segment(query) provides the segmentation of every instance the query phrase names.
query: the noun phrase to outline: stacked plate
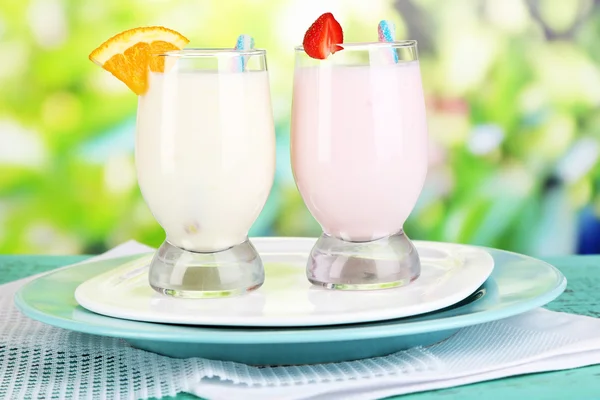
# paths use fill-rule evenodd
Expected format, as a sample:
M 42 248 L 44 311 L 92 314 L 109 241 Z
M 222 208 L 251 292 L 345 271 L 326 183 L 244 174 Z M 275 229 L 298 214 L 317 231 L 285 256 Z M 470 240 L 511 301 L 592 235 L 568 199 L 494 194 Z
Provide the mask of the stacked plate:
M 16 304 L 25 315 L 45 323 L 76 331 L 123 338 L 135 347 L 173 357 L 199 357 L 240 362 L 255 365 L 282 365 L 332 362 L 385 355 L 414 346 L 425 346 L 448 338 L 460 328 L 512 316 L 543 305 L 560 295 L 566 286 L 566 278 L 553 266 L 530 257 L 504 251 L 464 245 L 415 241 L 422 262 L 422 275 L 407 287 L 376 291 L 334 291 L 312 286 L 305 278 L 305 264 L 315 239 L 303 238 L 253 238 L 253 243 L 261 255 L 266 271 L 267 280 L 261 288 L 245 296 L 197 300 L 170 298 L 154 292 L 148 285 L 148 264 L 152 255 L 147 254 L 70 266 L 45 275 L 25 285 L 16 295 Z

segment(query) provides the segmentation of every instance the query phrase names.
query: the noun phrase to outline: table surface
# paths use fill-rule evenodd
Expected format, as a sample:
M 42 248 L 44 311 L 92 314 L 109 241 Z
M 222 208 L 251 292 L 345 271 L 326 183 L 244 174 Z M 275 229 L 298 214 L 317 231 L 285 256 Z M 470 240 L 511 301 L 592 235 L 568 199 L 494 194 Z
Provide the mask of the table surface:
M 512 377 L 447 389 L 402 396 L 402 400 L 416 400 L 460 398 L 461 400 L 500 399 L 510 398 L 517 399 L 600 399 L 600 365 L 577 369 Z M 600 317 L 600 256 L 569 256 L 545 259 L 561 270 L 568 280 L 566 292 L 546 307 L 552 310 Z M 0 284 L 50 270 L 86 259 L 88 256 L 11 256 L 0 256 Z M 176 399 L 193 399 L 197 397 L 187 394 L 179 394 Z

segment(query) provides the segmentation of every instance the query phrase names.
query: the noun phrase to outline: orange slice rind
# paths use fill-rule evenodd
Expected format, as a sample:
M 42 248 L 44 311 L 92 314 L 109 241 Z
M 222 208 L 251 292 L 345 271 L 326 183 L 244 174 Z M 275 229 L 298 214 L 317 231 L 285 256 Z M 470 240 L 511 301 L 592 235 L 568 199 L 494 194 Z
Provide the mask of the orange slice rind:
M 112 37 L 103 43 L 89 55 L 90 60 L 110 72 L 129 87 L 136 95 L 143 95 L 148 90 L 148 71 L 159 72 L 164 72 L 164 57 L 153 57 L 153 54 L 182 49 L 190 41 L 185 37 L 176 31 L 160 26 L 151 26 L 131 29 L 120 33 Z

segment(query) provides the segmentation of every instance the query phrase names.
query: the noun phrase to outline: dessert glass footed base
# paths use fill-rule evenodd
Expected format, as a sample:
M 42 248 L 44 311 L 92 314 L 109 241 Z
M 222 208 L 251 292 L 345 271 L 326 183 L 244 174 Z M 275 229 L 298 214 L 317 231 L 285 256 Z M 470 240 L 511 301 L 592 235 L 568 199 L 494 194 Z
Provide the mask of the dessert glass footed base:
M 240 295 L 258 288 L 264 283 L 264 268 L 259 255 L 247 238 L 244 242 L 219 252 L 207 253 L 194 252 L 179 248 L 166 241 L 159 248 L 152 259 L 149 270 L 149 282 L 152 288 L 158 292 L 169 296 L 185 298 L 216 298 Z
M 308 280 L 313 284 L 330 289 L 343 290 L 370 290 L 400 287 L 408 284 L 419 277 L 421 270 L 420 260 L 416 248 L 402 230 L 396 234 L 369 242 L 349 242 L 324 234 L 317 241 L 310 254 L 306 269 Z

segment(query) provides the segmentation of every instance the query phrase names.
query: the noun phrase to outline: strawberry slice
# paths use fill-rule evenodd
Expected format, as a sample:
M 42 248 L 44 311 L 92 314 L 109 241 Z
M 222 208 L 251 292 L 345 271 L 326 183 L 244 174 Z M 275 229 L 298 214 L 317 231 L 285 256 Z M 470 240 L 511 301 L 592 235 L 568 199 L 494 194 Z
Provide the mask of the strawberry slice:
M 343 44 L 343 31 L 341 26 L 331 13 L 325 13 L 318 18 L 310 27 L 304 36 L 303 45 L 305 52 L 311 57 L 317 59 L 325 59 L 331 54 L 344 49 L 337 44 Z

